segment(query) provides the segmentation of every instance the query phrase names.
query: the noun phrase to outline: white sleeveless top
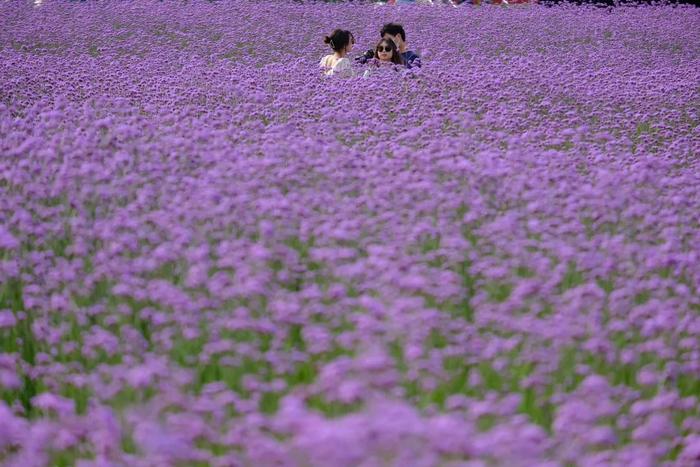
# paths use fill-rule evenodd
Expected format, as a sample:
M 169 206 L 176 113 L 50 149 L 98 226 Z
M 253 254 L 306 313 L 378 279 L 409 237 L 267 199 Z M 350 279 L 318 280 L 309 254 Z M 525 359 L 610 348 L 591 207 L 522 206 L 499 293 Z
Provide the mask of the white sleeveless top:
M 353 75 L 352 65 L 349 59 L 345 57 L 338 59 L 337 60 L 334 54 L 329 54 L 321 59 L 319 66 L 323 69 L 325 74 L 329 76 L 337 75 L 346 77 Z

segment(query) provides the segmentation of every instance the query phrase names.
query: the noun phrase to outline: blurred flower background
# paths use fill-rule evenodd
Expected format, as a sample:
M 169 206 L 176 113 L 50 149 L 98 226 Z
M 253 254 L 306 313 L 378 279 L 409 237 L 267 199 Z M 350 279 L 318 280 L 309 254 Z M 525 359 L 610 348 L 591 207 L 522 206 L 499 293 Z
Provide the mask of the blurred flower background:
M 227 2 L 84 2 L 0 2 L 0 464 L 15 466 L 68 465 L 503 466 L 696 465 L 700 458 L 700 164 L 700 9 L 664 5 L 599 9 L 585 6 L 424 8 L 416 4 L 377 9 L 372 5 L 233 1 Z M 402 22 L 409 46 L 423 55 L 422 69 L 378 72 L 367 79 L 326 79 L 317 68 L 327 33 L 338 26 L 353 31 L 360 51 L 375 46 L 383 22 Z

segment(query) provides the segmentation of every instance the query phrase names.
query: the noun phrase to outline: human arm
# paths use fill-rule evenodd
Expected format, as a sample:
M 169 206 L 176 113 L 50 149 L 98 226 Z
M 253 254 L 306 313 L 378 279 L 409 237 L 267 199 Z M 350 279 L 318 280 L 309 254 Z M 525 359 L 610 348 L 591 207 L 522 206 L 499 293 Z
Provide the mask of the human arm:
M 320 60 L 319 67 L 323 73 L 326 73 L 330 68 L 330 66 L 328 64 L 327 56 L 325 56 Z
M 374 52 L 371 48 L 361 55 L 355 58 L 355 62 L 356 61 L 361 64 L 365 64 L 374 57 Z

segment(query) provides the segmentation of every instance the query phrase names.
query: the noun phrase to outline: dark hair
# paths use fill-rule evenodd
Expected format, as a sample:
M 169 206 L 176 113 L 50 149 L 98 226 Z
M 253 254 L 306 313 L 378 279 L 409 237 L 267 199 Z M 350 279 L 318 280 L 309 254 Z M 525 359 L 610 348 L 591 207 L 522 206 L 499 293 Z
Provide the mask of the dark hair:
M 379 57 L 378 52 L 378 48 L 383 45 L 388 45 L 392 51 L 392 55 L 391 62 L 397 65 L 403 65 L 404 63 L 403 57 L 400 53 L 396 45 L 392 40 L 388 39 L 383 39 L 375 46 L 374 53 L 374 57 L 378 59 Z
M 354 36 L 351 32 L 346 30 L 337 29 L 332 32 L 330 36 L 324 36 L 324 43 L 329 44 L 333 50 L 333 51 L 338 52 L 343 50 L 347 46 L 351 43 L 355 42 Z
M 385 34 L 388 34 L 394 36 L 400 35 L 403 41 L 406 41 L 406 36 L 405 31 L 402 25 L 395 23 L 388 23 L 383 26 L 379 35 L 383 38 Z

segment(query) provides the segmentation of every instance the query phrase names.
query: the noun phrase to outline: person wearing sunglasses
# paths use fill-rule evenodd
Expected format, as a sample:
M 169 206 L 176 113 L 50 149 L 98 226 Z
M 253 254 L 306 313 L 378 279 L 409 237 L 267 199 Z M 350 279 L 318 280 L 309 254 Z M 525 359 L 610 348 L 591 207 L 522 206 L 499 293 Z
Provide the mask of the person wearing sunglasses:
M 352 49 L 355 42 L 354 35 L 348 30 L 335 29 L 331 35 L 324 38 L 324 42 L 330 46 L 334 53 L 324 56 L 321 60 L 319 64 L 325 75 L 330 76 L 337 75 L 346 77 L 353 76 L 352 63 L 346 56 Z
M 403 59 L 403 62 L 406 68 L 420 68 L 422 64 L 419 56 L 413 51 L 407 50 L 406 35 L 405 31 L 402 25 L 394 23 L 388 23 L 383 26 L 380 32 L 380 37 L 383 39 L 391 39 L 396 45 Z M 374 51 L 370 49 L 355 59 L 362 64 L 366 63 L 375 57 Z
M 372 70 L 376 70 L 379 68 L 384 68 L 388 65 L 392 65 L 396 71 L 396 66 L 403 66 L 404 64 L 403 58 L 395 44 L 391 39 L 381 39 L 373 51 L 373 58 L 368 62 L 369 67 L 363 75 L 363 79 L 374 74 Z
M 374 52 L 374 56 L 380 64 L 387 63 L 391 63 L 395 65 L 404 65 L 404 61 L 395 43 L 389 39 L 382 39 L 375 48 Z

